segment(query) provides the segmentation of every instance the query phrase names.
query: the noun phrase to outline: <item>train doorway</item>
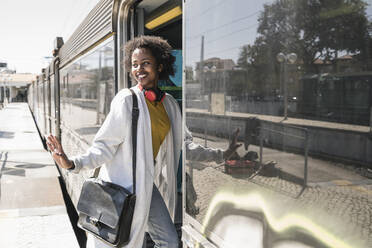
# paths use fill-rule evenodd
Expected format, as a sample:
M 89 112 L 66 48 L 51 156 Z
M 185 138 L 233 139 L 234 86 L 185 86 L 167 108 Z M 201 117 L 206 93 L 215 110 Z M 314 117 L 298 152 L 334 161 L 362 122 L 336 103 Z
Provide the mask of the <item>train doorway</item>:
M 181 108 L 182 98 L 182 1 L 178 0 L 171 0 L 167 1 L 161 0 L 156 1 L 148 0 L 144 0 L 135 6 L 135 22 L 133 26 L 133 32 L 134 36 L 146 35 L 159 36 L 167 40 L 173 49 L 172 53 L 176 57 L 175 68 L 175 75 L 169 78 L 169 80 L 161 80 L 159 83 L 160 88 L 173 96 L 177 100 Z

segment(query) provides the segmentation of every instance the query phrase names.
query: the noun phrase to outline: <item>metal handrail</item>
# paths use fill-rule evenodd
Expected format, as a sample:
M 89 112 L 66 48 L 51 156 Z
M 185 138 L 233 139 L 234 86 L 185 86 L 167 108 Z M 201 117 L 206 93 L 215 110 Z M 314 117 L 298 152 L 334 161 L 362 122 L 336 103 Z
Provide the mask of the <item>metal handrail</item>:
M 304 140 L 304 174 L 303 187 L 307 187 L 308 173 L 308 160 L 309 140 L 309 130 L 305 128 L 292 126 L 283 124 L 279 124 L 282 126 L 295 129 L 304 132 L 304 136 L 302 136 L 292 135 L 287 133 L 272 129 L 260 127 L 259 137 L 260 149 L 259 147 L 260 159 L 260 164 L 262 165 L 263 154 L 264 136 L 263 131 L 265 131 L 280 134 L 280 135 L 292 137 L 297 138 Z

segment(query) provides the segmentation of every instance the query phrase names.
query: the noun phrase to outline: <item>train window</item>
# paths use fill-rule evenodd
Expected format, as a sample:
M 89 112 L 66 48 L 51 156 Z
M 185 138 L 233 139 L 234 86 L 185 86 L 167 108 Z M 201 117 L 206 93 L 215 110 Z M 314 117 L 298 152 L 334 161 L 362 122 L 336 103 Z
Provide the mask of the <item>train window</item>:
M 46 135 L 50 134 L 52 130 L 51 129 L 51 124 L 50 120 L 51 114 L 50 97 L 50 75 L 47 75 L 47 77 L 45 81 L 45 100 L 46 108 L 45 106 L 46 112 L 46 124 L 47 126 L 45 132 L 46 130 Z
M 51 103 L 50 101 L 51 107 L 51 114 L 53 121 L 52 120 L 53 125 L 55 123 L 55 119 L 54 118 L 56 117 L 55 112 L 55 100 L 56 102 L 55 95 L 55 91 L 54 76 L 53 76 L 51 77 L 50 78 L 50 84 L 51 92 L 50 90 L 51 96 L 50 95 L 51 99 Z M 51 129 L 54 130 L 56 129 Z
M 62 90 L 65 90 L 66 88 L 66 81 L 67 75 L 65 76 L 63 76 L 62 83 Z
M 331 80 L 328 85 L 328 90 L 335 90 L 335 82 L 332 80 Z
M 252 238 L 252 247 L 372 247 L 372 238 L 370 214 L 371 199 L 372 157 L 371 147 L 372 97 L 371 91 L 372 69 L 370 47 L 371 41 L 370 30 L 372 9 L 367 0 L 313 1 L 300 0 L 296 1 L 268 0 L 260 1 L 231 0 L 222 1 L 185 0 L 183 8 L 184 16 L 184 109 L 185 126 L 187 130 L 184 161 L 185 168 L 186 212 L 184 224 L 188 224 L 218 246 L 247 247 L 247 238 Z M 241 145 L 234 154 L 229 152 L 235 138 Z M 241 221 L 246 227 L 239 230 L 233 229 Z M 257 233 L 252 237 L 248 233 Z
M 98 47 L 93 51 L 61 70 L 61 77 L 67 79 L 65 83 L 66 87 L 61 90 L 61 110 L 62 128 L 69 132 L 72 131 L 84 140 L 88 144 L 93 141 L 94 136 L 103 122 L 106 116 L 109 112 L 111 101 L 115 94 L 114 71 L 114 54 L 113 49 L 114 45 L 112 40 Z

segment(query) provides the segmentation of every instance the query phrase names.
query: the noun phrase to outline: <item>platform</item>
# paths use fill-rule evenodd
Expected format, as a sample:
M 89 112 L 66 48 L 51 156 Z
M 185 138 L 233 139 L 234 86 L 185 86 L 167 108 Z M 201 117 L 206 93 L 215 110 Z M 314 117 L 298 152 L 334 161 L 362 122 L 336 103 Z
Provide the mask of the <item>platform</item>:
M 29 247 L 47 248 L 52 247 L 67 247 L 71 248 L 79 246 L 67 213 L 58 177 L 59 173 L 49 153 L 45 151 L 27 103 L 10 103 L 0 111 L 0 185 L 1 189 L 0 202 L 0 247 L 12 248 Z

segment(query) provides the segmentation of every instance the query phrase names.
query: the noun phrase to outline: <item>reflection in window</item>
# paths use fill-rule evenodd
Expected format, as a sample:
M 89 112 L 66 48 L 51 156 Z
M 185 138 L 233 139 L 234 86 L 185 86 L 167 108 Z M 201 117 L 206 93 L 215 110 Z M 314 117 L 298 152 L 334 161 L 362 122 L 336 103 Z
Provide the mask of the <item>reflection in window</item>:
M 243 247 L 258 248 L 262 247 L 264 227 L 262 222 L 256 219 L 252 218 L 233 215 L 229 215 L 222 218 L 215 226 L 214 231 L 224 237 L 224 240 L 229 247 Z
M 360 0 L 355 2 L 343 1 L 330 2 L 302 1 L 268 1 L 264 4 L 239 2 L 241 8 L 237 8 L 228 1 L 205 3 L 194 1 L 189 4 L 194 9 L 188 18 L 186 47 L 188 51 L 186 80 L 189 88 L 197 92 L 196 87 L 200 90 L 199 97 L 188 103 L 190 107 L 197 105 L 201 108 L 206 108 L 206 101 L 210 104 L 212 93 L 225 91 L 225 104 L 231 112 L 258 113 L 283 116 L 285 108 L 289 110 L 287 114 L 291 117 L 326 120 L 365 125 L 370 124 L 365 120 L 358 123 L 353 119 L 338 118 L 332 119 L 319 115 L 319 109 L 323 107 L 306 101 L 307 88 L 302 82 L 313 76 L 315 83 L 320 84 L 323 75 L 348 77 L 355 74 L 353 80 L 366 76 L 372 67 L 369 61 L 368 47 L 369 41 L 367 4 Z M 357 108 L 354 115 L 362 116 L 370 113 Z M 322 95 L 321 98 L 338 98 L 343 94 L 342 90 L 338 95 Z M 291 109 L 289 101 L 300 107 Z M 254 105 L 247 107 L 246 101 L 253 101 Z M 348 12 L 337 12 L 338 9 L 348 9 Z M 219 10 L 225 11 L 221 17 Z M 203 25 L 193 25 L 193 23 L 203 23 Z M 309 104 L 309 109 L 303 106 Z M 279 54 L 284 56 L 281 60 Z M 369 84 L 368 91 L 372 88 Z
M 310 218 L 318 225 L 334 234 L 337 240 L 358 247 L 371 246 L 372 234 L 367 227 L 372 225 L 367 212 L 362 222 L 355 215 L 348 201 L 354 202 L 354 197 L 363 202 L 356 207 L 361 213 L 370 203 L 370 186 L 365 187 L 363 192 L 356 192 L 354 186 L 370 179 L 363 171 L 368 171 L 372 161 L 372 155 L 369 151 L 372 98 L 372 76 L 370 24 L 369 18 L 372 12 L 369 2 L 361 0 L 347 1 L 270 0 L 266 1 L 207 1 L 187 0 L 185 4 L 185 83 L 185 122 L 193 137 L 192 142 L 193 151 L 186 150 L 186 213 L 202 225 L 213 197 L 222 189 L 247 192 L 256 187 L 267 190 L 280 198 L 277 209 L 287 209 L 289 198 L 295 202 L 289 213 L 305 208 L 309 210 L 302 216 L 309 216 L 319 210 L 322 217 Z M 237 129 L 239 129 L 238 141 L 243 144 L 230 158 L 221 158 Z M 276 233 L 280 238 L 267 244 L 267 247 L 280 247 L 299 244 L 280 233 Z M 303 240 L 311 240 L 303 246 L 328 247 L 323 241 L 316 243 L 324 237 L 312 237 L 311 231 Z M 232 213 L 233 205 L 226 204 L 223 210 L 226 216 Z M 203 159 L 206 152 L 215 159 Z M 332 232 L 337 219 L 337 234 Z M 199 151 L 199 157 L 192 153 Z M 351 230 L 342 230 L 352 226 Z
M 113 42 L 110 42 L 70 65 L 62 70 L 61 76 L 62 80 L 61 89 L 61 112 L 63 124 L 70 129 L 75 131 L 79 135 L 84 138 L 87 143 L 91 142 L 95 134 L 104 120 L 109 111 L 111 101 L 115 94 L 114 73 L 113 69 L 114 65 L 114 61 Z

